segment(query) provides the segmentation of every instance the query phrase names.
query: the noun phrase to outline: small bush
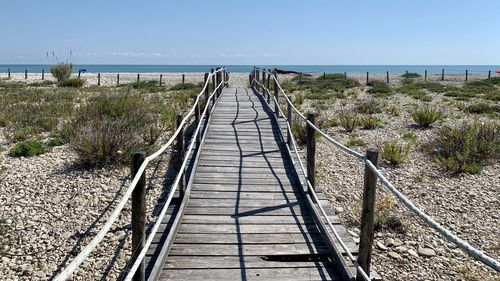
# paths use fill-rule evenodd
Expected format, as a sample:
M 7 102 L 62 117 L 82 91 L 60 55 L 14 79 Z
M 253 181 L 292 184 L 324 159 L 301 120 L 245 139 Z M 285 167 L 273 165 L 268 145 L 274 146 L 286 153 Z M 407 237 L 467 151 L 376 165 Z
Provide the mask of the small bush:
M 71 77 L 72 69 L 72 64 L 70 63 L 60 63 L 50 67 L 50 71 L 51 73 L 57 81 L 59 83 L 63 82 Z
M 496 112 L 500 112 L 500 105 L 490 105 L 486 103 L 476 103 L 465 107 L 465 111 L 469 113 L 478 114 L 492 113 Z
M 366 145 L 366 142 L 361 139 L 355 138 L 350 138 L 346 144 L 347 147 L 359 146 L 363 146 Z
M 306 128 L 305 124 L 301 124 L 300 120 L 297 116 L 293 118 L 292 127 L 291 127 L 293 135 L 295 138 L 298 144 L 299 145 L 303 145 L 305 144 L 307 139 Z
M 385 83 L 380 81 L 372 80 L 374 81 L 369 81 L 369 83 L 367 85 L 372 87 L 368 90 L 368 93 L 370 93 L 378 97 L 385 97 L 391 94 L 392 94 L 392 90 L 387 83 Z
M 472 173 L 479 173 L 484 165 L 490 160 L 498 159 L 500 156 L 500 126 L 496 123 L 484 123 L 475 122 L 471 123 L 465 123 L 460 126 L 453 127 L 449 126 L 443 127 L 437 134 L 433 141 L 427 144 L 436 162 L 443 166 L 447 170 L 457 173 L 467 172 Z
M 298 94 L 294 96 L 296 97 L 295 98 L 293 102 L 294 106 L 297 106 L 295 107 L 302 105 L 305 99 L 305 96 L 302 94 Z
M 424 127 L 428 127 L 434 123 L 435 122 L 443 118 L 443 112 L 438 109 L 434 107 L 430 106 L 423 106 L 414 110 L 411 114 L 413 120 L 419 125 Z
M 403 225 L 399 219 L 393 214 L 395 205 L 394 201 L 394 197 L 390 195 L 386 195 L 376 200 L 375 206 L 374 217 L 374 230 L 378 231 L 386 229 L 400 233 L 404 233 L 405 231 Z
M 188 90 L 197 89 L 199 86 L 195 84 L 191 83 L 183 83 L 185 84 L 180 83 L 175 85 L 174 85 L 169 89 L 174 90 Z M 147 87 L 153 83 L 154 82 L 154 86 L 158 86 L 158 83 L 154 81 L 145 81 L 143 82 L 137 82 L 139 83 L 143 83 L 139 85 L 139 84 L 136 85 L 137 89 L 140 87 Z
M 127 86 L 137 90 L 152 93 L 159 92 L 165 89 L 165 87 L 159 85 L 159 81 L 152 80 L 148 80 L 146 81 L 141 81 L 132 83 L 128 85 Z M 179 86 L 175 85 L 176 89 L 182 88 Z M 187 89 L 191 86 L 186 86 Z
M 345 130 L 347 132 L 351 132 L 355 129 L 358 124 L 358 119 L 356 114 L 350 111 L 343 110 L 338 113 L 337 118 L 340 124 Z
M 411 142 L 415 144 L 417 141 L 417 137 L 412 131 L 409 131 L 405 132 L 402 136 L 402 138 Z
M 26 140 L 30 138 L 36 134 L 37 132 L 34 127 L 29 126 L 28 127 L 24 127 L 17 130 L 13 133 L 12 140 L 13 142 L 17 142 Z
M 391 105 L 386 108 L 387 113 L 388 113 L 394 116 L 400 116 L 400 111 L 399 107 L 395 105 Z
M 399 143 L 396 141 L 391 141 L 389 142 L 385 142 L 383 147 L 381 151 L 381 157 L 393 165 L 398 165 L 402 163 L 407 157 L 409 153 L 411 148 L 410 145 L 406 145 Z
M 29 157 L 39 155 L 45 153 L 47 150 L 45 146 L 40 141 L 33 139 L 16 143 L 16 145 L 10 150 L 9 154 L 14 157 Z
M 374 129 L 381 126 L 381 121 L 379 118 L 371 116 L 366 116 L 368 117 L 363 117 L 359 119 L 359 123 L 363 129 L 370 130 Z
M 360 101 L 357 103 L 355 108 L 357 112 L 365 114 L 370 114 L 381 113 L 382 111 L 382 105 L 380 101 L 379 103 L 379 100 L 372 98 L 367 98 L 369 99 L 364 99 Z
M 67 79 L 60 82 L 59 82 L 58 86 L 63 87 L 80 88 L 84 86 L 85 80 L 80 78 L 70 78 L 72 79 Z
M 416 73 L 415 73 L 410 72 L 406 73 L 402 75 L 401 76 L 401 77 L 406 78 L 420 78 L 421 76 L 420 74 Z

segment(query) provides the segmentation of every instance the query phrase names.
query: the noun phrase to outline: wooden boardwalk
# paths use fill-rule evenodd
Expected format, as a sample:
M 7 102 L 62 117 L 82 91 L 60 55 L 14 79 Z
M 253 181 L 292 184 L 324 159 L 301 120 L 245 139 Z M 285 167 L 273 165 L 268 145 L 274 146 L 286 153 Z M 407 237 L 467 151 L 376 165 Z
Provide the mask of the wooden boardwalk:
M 173 205 L 162 230 L 167 233 L 174 223 L 174 216 L 179 209 L 184 211 L 174 237 L 163 254 L 169 253 L 164 260 L 158 258 L 148 272 L 161 280 L 344 280 L 338 268 L 346 267 L 333 259 L 331 247 L 317 223 L 310 207 L 306 202 L 300 178 L 288 154 L 277 123 L 261 97 L 248 88 L 225 88 L 214 111 L 190 180 L 190 191 L 186 195 L 185 206 Z M 159 255 L 161 245 L 153 244 L 148 257 Z M 352 240 L 347 244 L 355 253 L 356 247 Z M 338 220 L 328 206 L 333 221 L 338 224 Z M 346 237 L 345 231 L 338 225 L 342 235 Z M 320 193 L 319 198 L 325 202 L 324 196 Z M 161 232 L 155 242 L 159 244 Z

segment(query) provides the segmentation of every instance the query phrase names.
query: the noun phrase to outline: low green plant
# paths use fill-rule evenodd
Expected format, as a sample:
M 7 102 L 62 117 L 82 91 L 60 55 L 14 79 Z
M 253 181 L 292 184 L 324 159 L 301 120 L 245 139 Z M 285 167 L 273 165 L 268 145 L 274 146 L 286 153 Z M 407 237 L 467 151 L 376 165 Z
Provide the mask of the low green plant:
M 401 77 L 406 78 L 420 78 L 421 76 L 420 74 L 411 72 L 408 72 L 402 75 L 401 76 Z
M 337 117 L 338 120 L 340 124 L 345 130 L 347 132 L 351 132 L 357 127 L 358 123 L 358 118 L 356 114 L 350 111 L 344 110 L 338 112 Z
M 374 98 L 369 98 L 358 101 L 355 108 L 358 113 L 368 114 L 372 114 L 381 113 L 383 107 L 382 103 L 378 100 Z
M 324 92 L 309 92 L 305 94 L 305 98 L 312 100 L 327 100 L 331 98 L 332 96 L 331 94 Z
M 346 144 L 347 147 L 362 146 L 366 145 L 366 142 L 361 139 L 357 138 L 351 137 Z
M 81 78 L 69 78 L 71 79 L 66 79 L 58 83 L 58 86 L 61 87 L 65 87 L 80 88 L 84 86 L 85 80 Z
M 496 113 L 500 113 L 500 105 L 492 105 L 482 102 L 478 102 L 480 103 L 475 103 L 465 107 L 465 112 L 476 114 Z
M 387 113 L 392 115 L 395 116 L 400 116 L 400 110 L 398 106 L 393 104 L 394 105 L 391 105 L 387 107 L 386 106 L 386 111 Z
M 306 142 L 307 137 L 305 125 L 300 123 L 301 118 L 300 120 L 296 115 L 293 119 L 293 120 L 291 128 L 293 135 L 299 145 L 304 145 Z
M 411 147 L 408 143 L 407 145 L 400 143 L 396 141 L 388 141 L 390 142 L 385 142 L 383 147 L 381 151 L 381 157 L 393 165 L 399 165 L 406 159 L 409 154 Z
M 384 82 L 375 80 L 371 80 L 373 81 L 369 81 L 367 85 L 372 87 L 367 92 L 377 97 L 386 97 L 392 94 L 392 90 L 388 84 Z
M 371 116 L 365 116 L 367 117 L 363 117 L 359 118 L 359 123 L 362 128 L 367 130 L 371 130 L 381 126 L 381 119 Z
M 296 96 L 295 94 L 295 99 L 293 101 L 294 106 L 298 106 L 302 105 L 305 99 L 305 95 L 301 94 L 297 94 Z
M 380 231 L 385 229 L 399 233 L 404 233 L 405 231 L 402 222 L 398 219 L 394 213 L 395 205 L 395 198 L 391 195 L 382 195 L 381 198 L 377 199 L 375 203 L 374 218 L 374 231 Z
M 43 143 L 38 140 L 34 139 L 30 139 L 28 140 L 22 141 L 15 144 L 16 145 L 10 149 L 9 154 L 14 157 L 30 157 L 42 154 L 46 152 L 47 150 Z
M 411 114 L 411 116 L 414 122 L 415 122 L 420 126 L 424 127 L 428 127 L 437 121 L 443 118 L 444 115 L 443 115 L 442 111 L 435 107 L 431 106 L 423 106 L 416 108 Z
M 445 126 L 438 131 L 434 139 L 428 143 L 428 148 L 436 162 L 451 172 L 460 173 L 466 172 L 473 173 L 477 173 L 481 172 L 483 165 L 487 164 L 489 160 L 494 160 L 500 158 L 500 124 L 491 122 L 484 123 L 476 122 L 464 123 L 459 126 Z
M 405 132 L 402 136 L 402 138 L 411 142 L 415 144 L 417 141 L 417 137 L 412 131 L 409 131 Z
M 17 142 L 26 140 L 34 136 L 37 132 L 38 131 L 34 128 L 30 126 L 26 127 L 24 127 L 17 130 L 13 133 L 12 140 L 13 142 Z
M 59 83 L 60 83 L 68 79 L 70 79 L 72 71 L 72 64 L 70 63 L 59 63 L 55 65 L 50 67 L 50 71 L 51 73 L 57 81 Z

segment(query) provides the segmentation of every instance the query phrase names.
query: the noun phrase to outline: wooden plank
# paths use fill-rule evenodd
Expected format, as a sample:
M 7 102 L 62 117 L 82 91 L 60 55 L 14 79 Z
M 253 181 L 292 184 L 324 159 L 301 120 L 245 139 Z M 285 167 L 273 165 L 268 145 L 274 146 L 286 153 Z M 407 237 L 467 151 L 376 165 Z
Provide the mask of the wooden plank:
M 181 224 L 179 228 L 178 233 L 242 233 L 266 233 L 311 233 L 314 231 L 318 232 L 316 225 L 312 224 L 308 224 L 302 225 L 298 224 L 290 225 L 281 224 L 283 225 L 266 225 L 266 227 L 262 227 L 261 225 L 220 225 L 198 224 Z M 159 230 L 161 231 L 165 229 L 166 225 L 161 225 Z
M 236 281 L 240 280 L 245 281 L 262 280 L 285 281 L 294 280 L 298 281 L 303 280 L 340 280 L 338 273 L 329 267 L 325 268 L 316 266 L 317 267 L 305 268 L 266 268 L 232 269 L 172 269 L 163 271 L 160 280 L 192 280 L 196 281 L 201 280 L 219 280 L 223 281 L 227 280 Z
M 272 185 L 289 186 L 292 184 L 287 181 L 281 181 L 274 178 L 267 178 L 263 179 L 253 178 L 236 178 L 238 177 L 226 178 L 201 177 L 197 177 L 193 180 L 195 184 L 201 183 L 202 184 L 227 184 L 236 185 L 234 184 L 241 185 L 251 184 L 258 185 Z
M 291 214 L 306 215 L 310 215 L 310 212 L 304 204 L 299 203 L 295 205 L 282 207 L 283 206 L 275 206 L 268 208 L 264 209 L 255 207 L 238 207 L 236 210 L 235 207 L 197 207 L 189 206 L 187 210 L 186 209 L 186 214 L 196 215 L 200 215 L 204 214 L 209 215 L 240 215 L 238 216 L 257 214 L 261 216 L 287 215 Z M 333 223 L 339 223 L 338 217 L 337 220 L 332 220 Z
M 282 233 L 274 233 L 272 234 L 243 234 L 239 235 L 235 234 L 178 234 L 176 238 L 176 243 L 183 244 L 257 244 L 305 244 L 309 243 L 320 244 L 324 244 L 323 238 L 319 233 L 311 234 L 307 233 L 301 234 L 296 233 L 292 234 Z
M 267 193 L 284 192 L 292 192 L 298 190 L 289 184 L 277 185 L 279 184 L 269 185 L 243 184 L 240 185 L 236 184 L 230 185 L 232 184 L 220 184 L 200 183 L 196 183 L 192 185 L 192 190 L 213 191 L 226 191 L 257 192 Z
M 224 224 L 233 225 L 240 224 L 238 225 L 249 224 L 263 225 L 274 224 L 294 224 L 301 223 L 299 224 L 315 223 L 311 216 L 303 216 L 299 215 L 291 216 L 243 216 L 241 217 L 225 215 L 184 215 L 182 223 L 185 224 L 220 224 L 218 225 Z
M 312 254 L 329 254 L 328 248 L 324 245 L 304 244 L 293 244 L 246 244 L 243 246 L 236 244 L 174 244 L 171 249 L 170 255 L 185 256 L 197 255 L 200 256 L 224 256 L 255 255 L 259 256 L 268 255 Z
M 286 199 L 293 200 L 301 199 L 302 194 L 298 192 L 276 192 L 272 193 L 264 192 L 241 192 L 236 190 L 234 191 L 227 191 L 223 192 L 217 191 L 193 191 L 190 198 L 194 199 L 195 198 L 205 199 L 209 200 L 214 199 L 235 199 L 244 200 L 251 199 L 255 200 L 259 199 L 271 200 L 278 199 L 282 200 Z

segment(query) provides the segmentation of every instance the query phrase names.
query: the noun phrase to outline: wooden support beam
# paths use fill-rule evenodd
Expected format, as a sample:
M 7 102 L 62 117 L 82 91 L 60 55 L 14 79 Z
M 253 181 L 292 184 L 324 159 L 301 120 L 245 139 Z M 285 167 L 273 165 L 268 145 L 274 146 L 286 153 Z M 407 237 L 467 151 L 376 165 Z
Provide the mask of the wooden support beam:
M 315 157 L 316 145 L 315 130 L 311 126 L 306 123 L 306 152 L 307 174 L 307 178 L 311 185 L 313 189 L 308 188 L 309 193 L 316 192 L 315 173 Z M 313 124 L 315 124 L 315 113 L 307 113 L 307 120 Z
M 290 102 L 287 101 L 287 117 L 288 125 L 290 128 L 290 130 L 287 130 L 287 142 L 289 147 L 291 148 L 293 147 L 291 131 L 292 125 L 292 108 L 291 104 L 292 96 L 288 96 Z
M 209 78 L 209 74 L 207 71 L 204 75 L 204 84 L 208 85 L 205 88 L 204 94 L 206 105 L 208 108 L 206 113 L 207 119 L 210 115 L 210 111 L 209 96 L 210 96 L 209 91 L 209 84 L 207 84 L 208 76 Z
M 97 78 L 98 79 L 97 84 L 99 87 L 101 84 L 101 73 L 98 73 Z
M 181 169 L 182 163 L 184 159 L 185 150 L 184 139 L 184 128 L 182 128 L 179 133 L 176 139 L 177 160 L 176 163 L 178 173 L 181 173 L 181 179 L 179 183 L 179 197 L 182 199 L 185 193 L 185 176 L 184 169 Z M 183 119 L 183 118 L 182 114 L 178 114 L 180 115 L 177 115 L 177 121 L 176 119 L 177 128 L 179 128 Z
M 45 72 L 43 68 L 42 71 L 42 80 L 44 80 Z
M 159 86 L 162 86 L 162 79 L 163 75 L 161 74 L 160 73 L 159 82 Z
M 132 193 L 132 204 L 131 202 L 132 210 L 132 254 L 131 261 L 135 261 L 144 246 L 146 225 L 146 182 L 145 171 L 143 171 L 137 184 Z M 133 154 L 131 174 L 135 177 L 146 157 L 146 152 L 137 152 Z M 133 278 L 134 281 L 145 281 L 145 262 L 143 259 Z
M 277 118 L 281 117 L 280 116 L 279 107 L 278 101 L 279 103 L 279 91 L 277 81 L 273 79 L 274 81 L 274 88 L 275 106 L 274 110 L 276 117 Z M 274 78 L 275 76 L 276 78 L 277 73 L 275 70 L 273 73 Z

